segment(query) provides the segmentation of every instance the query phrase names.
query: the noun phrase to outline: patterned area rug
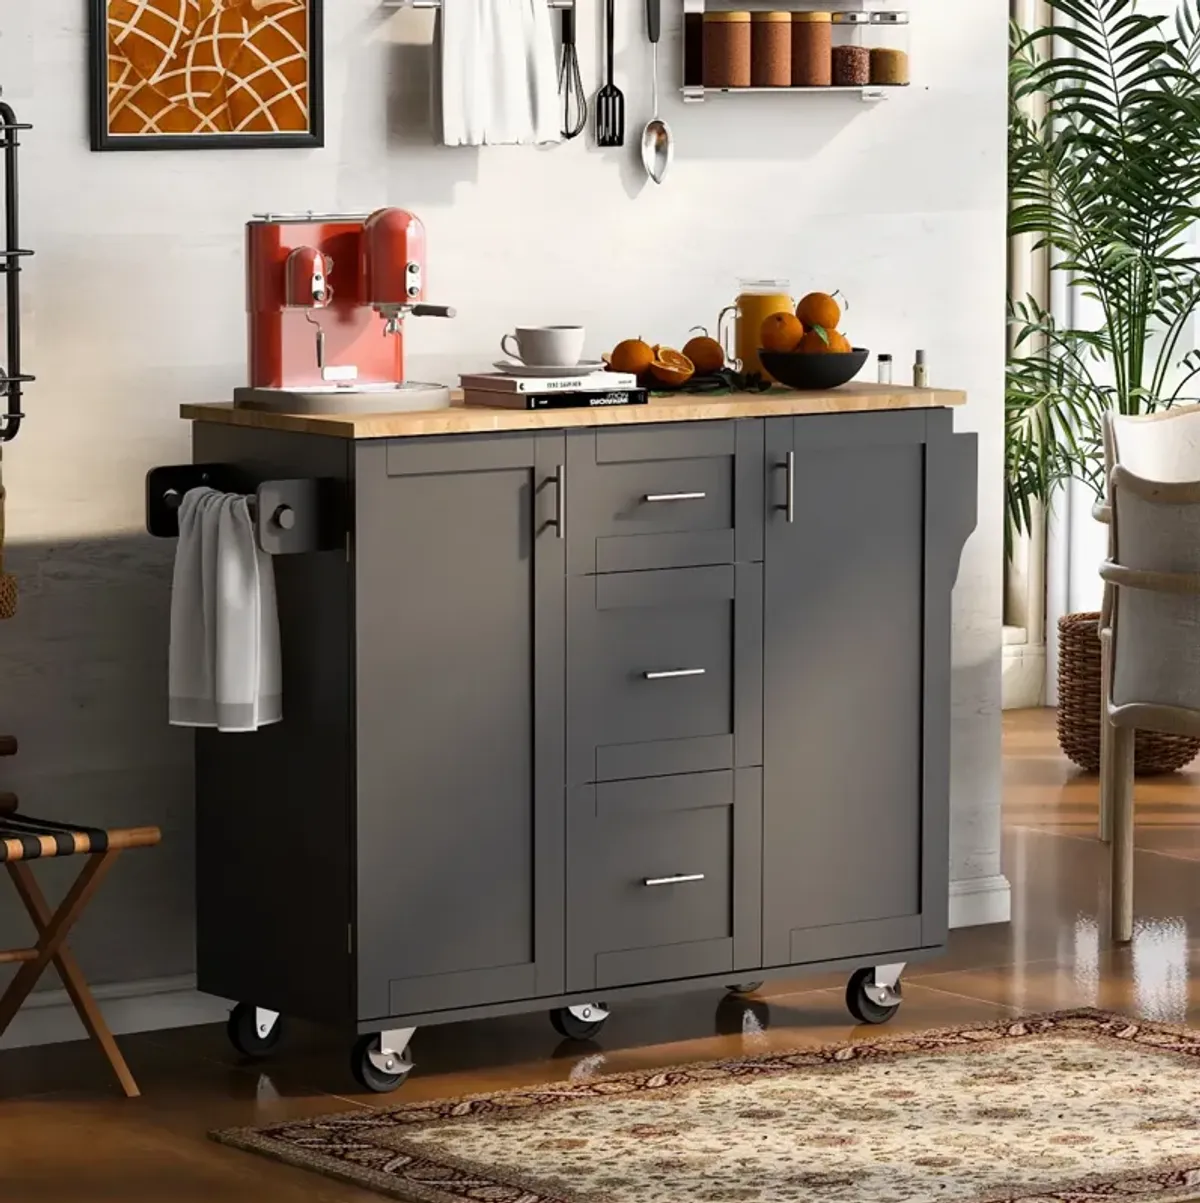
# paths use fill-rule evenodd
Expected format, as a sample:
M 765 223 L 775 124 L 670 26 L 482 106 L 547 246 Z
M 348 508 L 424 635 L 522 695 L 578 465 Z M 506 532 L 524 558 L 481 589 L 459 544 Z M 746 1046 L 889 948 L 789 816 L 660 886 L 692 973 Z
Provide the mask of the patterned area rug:
M 413 1203 L 925 1203 L 1093 1203 L 1098 1200 L 1165 1203 L 1200 1198 L 1200 1033 L 1085 1009 L 1000 1023 L 622 1075 L 213 1134 L 217 1140 Z

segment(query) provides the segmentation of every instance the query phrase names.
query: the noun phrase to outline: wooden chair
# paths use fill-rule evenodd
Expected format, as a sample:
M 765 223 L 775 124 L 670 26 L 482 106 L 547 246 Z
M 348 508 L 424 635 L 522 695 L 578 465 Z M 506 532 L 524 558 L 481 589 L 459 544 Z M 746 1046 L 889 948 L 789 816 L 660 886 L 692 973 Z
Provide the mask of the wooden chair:
M 1200 405 L 1185 405 L 1147 415 L 1130 416 L 1106 413 L 1103 427 L 1105 463 L 1106 498 L 1092 510 L 1098 521 L 1110 523 L 1111 493 L 1107 483 L 1117 462 L 1136 475 L 1149 480 L 1176 483 L 1200 480 Z M 1106 583 L 1099 626 L 1102 651 L 1100 807 L 1100 837 L 1107 842 L 1113 839 L 1111 732 L 1106 716 L 1110 683 L 1110 644 L 1108 629 L 1113 597 L 1112 587 Z M 1109 558 L 1112 553 L 1110 526 Z
M 1200 737 L 1200 476 L 1185 482 L 1152 480 L 1135 474 L 1118 461 L 1109 477 L 1110 556 L 1100 571 L 1106 585 L 1102 635 L 1106 647 L 1102 732 L 1107 743 L 1102 758 L 1102 806 L 1107 809 L 1112 833 L 1112 931 L 1115 942 L 1129 942 L 1133 929 L 1134 736 L 1137 729 Z
M 86 1030 L 103 1051 L 128 1098 L 138 1097 L 138 1087 L 65 941 L 122 850 L 158 845 L 162 835 L 153 827 L 106 831 L 18 816 L 18 800 L 12 793 L 0 793 L 0 863 L 4 864 L 37 932 L 37 944 L 31 948 L 0 950 L 0 965 L 17 964 L 21 966 L 0 999 L 0 1037 L 5 1031 L 43 973 L 53 963 Z M 56 910 L 51 910 L 30 868 L 29 861 L 79 855 L 86 857 L 82 870 Z M 0 736 L 0 756 L 11 756 L 17 752 L 17 741 L 10 736 Z

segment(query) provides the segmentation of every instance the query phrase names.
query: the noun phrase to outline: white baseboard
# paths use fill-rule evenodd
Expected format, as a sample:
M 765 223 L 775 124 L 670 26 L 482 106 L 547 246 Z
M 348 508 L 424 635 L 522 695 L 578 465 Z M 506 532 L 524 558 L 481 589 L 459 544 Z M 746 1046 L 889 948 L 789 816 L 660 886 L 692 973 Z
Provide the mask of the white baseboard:
M 1003 874 L 989 877 L 950 882 L 949 925 L 951 929 L 1009 922 L 1011 918 L 1011 885 Z
M 193 976 L 180 976 L 93 987 L 93 993 L 110 1028 L 117 1035 L 226 1021 L 231 1003 L 197 992 Z M 60 989 L 35 993 L 25 1004 L 0 1042 L 0 1049 L 65 1042 L 86 1038 L 86 1033 L 65 991 Z
M 1026 642 L 1006 642 L 1002 649 L 1002 708 L 1006 710 L 1040 707 L 1045 704 L 1046 652 L 1045 644 L 1030 644 Z M 1013 628 L 1005 627 L 1005 636 L 1014 633 Z

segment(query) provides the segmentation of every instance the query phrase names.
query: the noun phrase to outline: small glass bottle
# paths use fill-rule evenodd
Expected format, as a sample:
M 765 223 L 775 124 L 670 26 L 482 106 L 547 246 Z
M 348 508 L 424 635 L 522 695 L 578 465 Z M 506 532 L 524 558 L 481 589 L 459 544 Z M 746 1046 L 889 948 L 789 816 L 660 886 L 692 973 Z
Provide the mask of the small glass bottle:
M 882 353 L 877 356 L 878 368 L 878 383 L 881 385 L 891 385 L 893 382 L 893 359 L 891 354 Z
M 913 386 L 919 388 L 928 388 L 928 374 L 926 360 L 926 354 L 924 350 L 918 349 L 915 354 L 915 359 L 913 367 Z

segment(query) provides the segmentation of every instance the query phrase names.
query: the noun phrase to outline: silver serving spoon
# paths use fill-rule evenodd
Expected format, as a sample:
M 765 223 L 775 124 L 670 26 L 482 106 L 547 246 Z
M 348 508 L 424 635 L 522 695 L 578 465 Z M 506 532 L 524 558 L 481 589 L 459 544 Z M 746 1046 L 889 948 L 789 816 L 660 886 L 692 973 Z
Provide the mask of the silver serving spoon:
M 653 48 L 653 116 L 644 129 L 641 147 L 643 165 L 649 177 L 656 183 L 661 184 L 672 161 L 674 149 L 670 127 L 659 116 L 658 75 L 658 47 L 661 31 L 661 0 L 647 0 L 647 18 L 649 38 Z

